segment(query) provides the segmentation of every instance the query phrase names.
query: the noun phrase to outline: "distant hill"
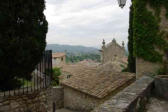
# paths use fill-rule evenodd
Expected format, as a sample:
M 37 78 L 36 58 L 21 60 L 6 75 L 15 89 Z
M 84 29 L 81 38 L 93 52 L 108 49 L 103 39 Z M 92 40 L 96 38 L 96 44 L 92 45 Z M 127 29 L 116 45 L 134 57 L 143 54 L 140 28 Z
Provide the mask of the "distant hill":
M 52 50 L 54 52 L 65 52 L 66 50 L 67 54 L 76 55 L 91 54 L 99 54 L 99 52 L 97 48 L 90 47 L 80 46 L 66 45 L 53 44 L 49 44 L 46 46 L 46 50 Z

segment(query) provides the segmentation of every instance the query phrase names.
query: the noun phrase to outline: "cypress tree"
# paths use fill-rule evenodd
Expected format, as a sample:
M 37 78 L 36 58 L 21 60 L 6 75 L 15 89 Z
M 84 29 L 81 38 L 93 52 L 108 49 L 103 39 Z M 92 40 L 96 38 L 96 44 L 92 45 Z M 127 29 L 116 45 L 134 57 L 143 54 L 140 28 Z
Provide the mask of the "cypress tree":
M 131 72 L 135 73 L 136 71 L 136 67 L 135 58 L 133 54 L 133 44 L 134 46 L 133 37 L 133 6 L 132 4 L 130 8 L 129 21 L 129 29 L 128 34 L 129 32 L 128 41 L 129 39 L 128 44 L 128 49 L 129 53 L 128 60 L 128 71 Z
M 45 49 L 46 43 L 45 38 L 46 40 L 46 35 L 48 28 L 48 24 L 46 20 L 45 16 L 43 12 L 45 8 L 45 1 L 43 0 L 1 0 L 0 3 L 0 60 L 0 90 L 8 90 L 20 87 L 22 83 L 21 84 L 21 79 L 27 80 L 31 80 L 31 74 L 35 67 L 39 62 L 41 59 L 43 52 Z

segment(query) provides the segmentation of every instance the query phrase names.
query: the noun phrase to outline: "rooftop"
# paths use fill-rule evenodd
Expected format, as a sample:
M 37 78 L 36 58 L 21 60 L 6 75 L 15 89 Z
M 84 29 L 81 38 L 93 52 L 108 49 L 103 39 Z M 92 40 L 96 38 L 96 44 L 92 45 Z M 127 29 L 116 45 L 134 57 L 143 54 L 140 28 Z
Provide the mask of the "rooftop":
M 98 98 L 103 98 L 109 94 L 115 91 L 119 88 L 123 86 L 125 84 L 134 80 L 136 76 L 130 73 L 114 73 L 110 71 L 102 71 L 95 66 L 96 67 L 89 67 L 82 65 L 72 65 L 63 69 L 64 72 L 68 72 L 73 75 L 68 79 L 63 80 L 62 79 L 61 84 L 72 88 L 82 92 Z
M 67 54 L 59 52 L 57 53 L 52 53 L 52 57 L 56 58 L 63 57 Z

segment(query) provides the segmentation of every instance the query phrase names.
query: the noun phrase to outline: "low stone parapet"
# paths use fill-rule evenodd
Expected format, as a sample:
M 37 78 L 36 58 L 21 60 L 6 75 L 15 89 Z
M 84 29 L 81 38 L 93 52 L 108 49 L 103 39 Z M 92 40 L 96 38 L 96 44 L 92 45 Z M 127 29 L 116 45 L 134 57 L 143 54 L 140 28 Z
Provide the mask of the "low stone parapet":
M 16 95 L 12 94 L 11 96 L 4 96 L 3 92 L 2 95 L 0 92 L 0 112 L 53 112 L 54 107 L 55 109 L 62 108 L 64 103 L 63 98 L 63 88 L 61 87 L 48 87 L 50 88 L 42 89 L 37 91 L 33 91 L 28 93 Z
M 141 77 L 138 81 L 136 81 L 132 84 L 119 93 L 113 97 L 106 101 L 98 107 L 93 110 L 92 112 L 136 112 L 145 108 L 145 105 L 149 97 L 150 97 L 153 86 L 154 79 L 150 77 L 146 76 Z
M 158 97 L 162 98 L 168 101 L 168 75 L 160 75 L 155 78 L 154 87 L 155 85 L 154 92 L 155 96 Z

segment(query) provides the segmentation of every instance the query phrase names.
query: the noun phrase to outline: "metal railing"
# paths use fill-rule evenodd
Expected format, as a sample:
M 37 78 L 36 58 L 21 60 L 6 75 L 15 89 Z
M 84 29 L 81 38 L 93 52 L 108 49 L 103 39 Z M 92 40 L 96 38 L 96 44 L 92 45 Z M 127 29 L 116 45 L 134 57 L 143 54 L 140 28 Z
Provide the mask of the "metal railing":
M 40 62 L 36 67 L 34 71 L 33 71 L 31 75 L 32 75 L 32 77 L 30 81 L 22 79 L 23 86 L 17 89 L 5 91 L 4 92 L 0 92 L 0 95 L 3 96 L 8 96 L 15 95 L 26 94 L 34 91 L 41 90 L 41 89 L 49 87 L 51 83 L 52 75 L 52 51 L 50 50 L 48 50 L 43 53 L 43 56 Z

